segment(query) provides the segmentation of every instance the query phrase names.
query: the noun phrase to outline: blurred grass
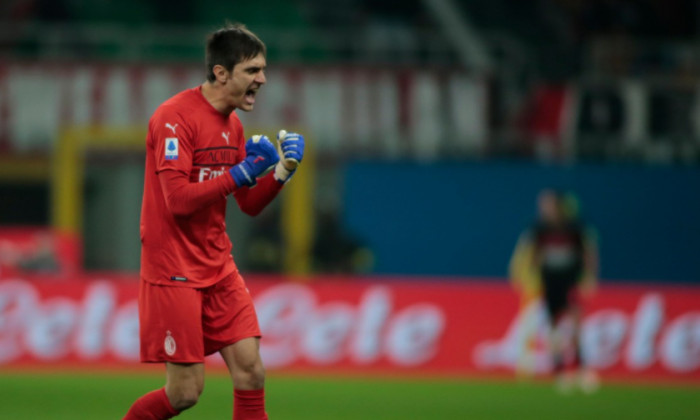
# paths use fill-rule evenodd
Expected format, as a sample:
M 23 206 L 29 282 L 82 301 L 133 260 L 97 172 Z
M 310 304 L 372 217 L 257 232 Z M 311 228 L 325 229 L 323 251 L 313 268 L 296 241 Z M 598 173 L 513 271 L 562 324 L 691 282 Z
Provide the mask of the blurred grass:
M 269 376 L 266 391 L 268 413 L 272 419 L 509 419 L 655 419 L 659 418 L 700 419 L 700 388 L 606 384 L 597 394 L 559 396 L 548 382 L 522 383 L 507 381 L 366 378 L 346 377 L 313 377 L 276 375 L 272 372 Z M 162 386 L 163 380 L 160 374 L 94 373 L 15 373 L 0 373 L 0 419 L 119 419 L 141 394 Z M 189 419 L 231 419 L 232 389 L 227 375 L 217 374 L 209 375 L 200 403 L 176 418 Z

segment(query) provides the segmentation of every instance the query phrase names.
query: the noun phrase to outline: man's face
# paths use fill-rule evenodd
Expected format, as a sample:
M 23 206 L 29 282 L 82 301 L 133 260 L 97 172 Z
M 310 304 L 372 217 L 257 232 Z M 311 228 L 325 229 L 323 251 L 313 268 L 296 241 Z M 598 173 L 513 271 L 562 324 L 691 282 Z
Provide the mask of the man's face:
M 228 105 L 234 108 L 240 109 L 244 111 L 250 111 L 254 108 L 255 99 L 258 89 L 267 81 L 264 72 L 266 65 L 266 61 L 265 57 L 262 53 L 250 59 L 243 61 L 235 65 L 224 86 L 226 88 Z

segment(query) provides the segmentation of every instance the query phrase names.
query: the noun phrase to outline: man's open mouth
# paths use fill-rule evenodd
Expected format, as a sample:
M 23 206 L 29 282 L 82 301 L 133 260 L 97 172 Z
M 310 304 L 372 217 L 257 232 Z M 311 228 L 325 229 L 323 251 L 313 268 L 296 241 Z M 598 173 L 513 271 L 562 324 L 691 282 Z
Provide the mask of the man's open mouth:
M 250 89 L 246 91 L 245 96 L 246 101 L 250 104 L 253 104 L 255 101 L 255 97 L 257 93 L 257 89 Z

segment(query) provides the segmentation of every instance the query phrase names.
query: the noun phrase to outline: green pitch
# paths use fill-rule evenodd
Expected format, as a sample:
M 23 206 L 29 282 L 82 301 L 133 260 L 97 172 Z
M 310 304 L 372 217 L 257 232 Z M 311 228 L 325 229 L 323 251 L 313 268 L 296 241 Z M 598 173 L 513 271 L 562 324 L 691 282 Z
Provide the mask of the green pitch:
M 292 420 L 297 419 L 526 419 L 659 419 L 697 419 L 700 412 L 700 387 L 633 386 L 605 384 L 598 393 L 591 395 L 558 395 L 549 383 L 520 383 L 513 381 L 495 381 L 419 379 L 377 379 L 346 377 L 318 377 L 284 376 L 268 374 L 267 397 L 268 412 L 272 419 Z M 124 373 L 4 373 L 0 371 L 0 418 L 9 420 L 36 419 L 120 419 L 135 398 L 162 385 L 161 376 L 153 373 L 128 375 Z M 228 378 L 219 374 L 209 375 L 199 404 L 177 419 L 231 419 L 232 390 Z

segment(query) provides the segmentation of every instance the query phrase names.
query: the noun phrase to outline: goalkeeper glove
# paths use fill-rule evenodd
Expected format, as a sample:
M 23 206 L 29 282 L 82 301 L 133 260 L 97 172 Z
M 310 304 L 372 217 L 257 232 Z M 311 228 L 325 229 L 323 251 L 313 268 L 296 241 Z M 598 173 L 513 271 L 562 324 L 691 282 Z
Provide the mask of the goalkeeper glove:
M 254 135 L 245 143 L 246 156 L 243 161 L 229 169 L 230 174 L 238 187 L 246 186 L 253 187 L 256 183 L 256 178 L 274 166 L 279 160 L 278 151 L 266 135 Z
M 288 181 L 294 173 L 296 169 L 303 159 L 305 143 L 303 136 L 297 133 L 288 133 L 284 130 L 280 130 L 277 136 L 278 146 L 278 152 L 281 158 L 275 168 L 275 178 L 280 182 L 284 183 Z

